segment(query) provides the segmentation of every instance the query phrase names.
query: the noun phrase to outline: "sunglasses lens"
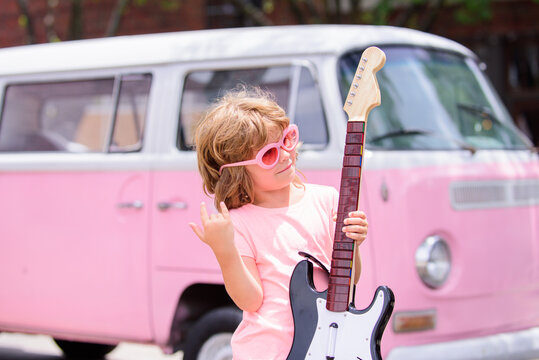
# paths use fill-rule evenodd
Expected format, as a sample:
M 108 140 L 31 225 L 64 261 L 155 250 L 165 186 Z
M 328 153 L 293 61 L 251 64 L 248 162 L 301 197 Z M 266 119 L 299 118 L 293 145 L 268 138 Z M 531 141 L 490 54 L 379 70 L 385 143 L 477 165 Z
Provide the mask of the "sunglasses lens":
M 297 145 L 298 141 L 298 132 L 294 129 L 293 129 L 287 133 L 283 141 L 283 147 L 287 150 L 291 150 Z
M 276 163 L 278 159 L 279 155 L 278 149 L 276 147 L 272 147 L 266 151 L 262 157 L 262 162 L 266 165 L 272 165 Z

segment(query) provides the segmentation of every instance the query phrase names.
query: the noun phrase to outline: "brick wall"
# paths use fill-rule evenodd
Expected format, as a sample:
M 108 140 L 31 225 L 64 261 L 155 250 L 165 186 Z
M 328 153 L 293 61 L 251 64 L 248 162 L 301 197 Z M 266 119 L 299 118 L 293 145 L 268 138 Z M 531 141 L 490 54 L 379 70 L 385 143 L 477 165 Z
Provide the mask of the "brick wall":
M 206 25 L 206 15 L 203 1 L 191 0 L 183 0 L 178 9 L 168 10 L 162 8 L 158 1 L 149 1 L 144 5 L 138 6 L 130 3 L 124 13 L 116 35 L 140 34 L 144 33 L 204 29 Z M 82 38 L 90 38 L 103 37 L 106 32 L 116 0 L 83 0 Z M 23 45 L 27 43 L 26 31 L 19 25 L 20 13 L 16 0 L 0 0 L 0 47 Z M 48 42 L 47 31 L 44 21 L 49 10 L 47 6 L 47 0 L 31 0 L 29 4 L 29 11 L 35 33 L 35 43 Z M 59 0 L 57 5 L 52 12 L 54 19 L 54 32 L 61 41 L 70 39 L 69 26 L 70 28 L 71 9 L 70 2 L 63 0 Z

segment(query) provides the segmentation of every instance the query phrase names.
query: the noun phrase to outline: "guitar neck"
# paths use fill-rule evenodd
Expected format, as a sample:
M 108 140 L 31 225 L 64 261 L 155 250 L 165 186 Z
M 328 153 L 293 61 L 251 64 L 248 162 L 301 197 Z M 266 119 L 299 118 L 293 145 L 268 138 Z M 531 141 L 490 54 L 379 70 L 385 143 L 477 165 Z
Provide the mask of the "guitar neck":
M 335 236 L 334 241 L 326 307 L 331 311 L 346 311 L 349 307 L 354 254 L 354 240 L 348 238 L 341 229 L 344 225 L 344 219 L 349 217 L 349 213 L 358 209 L 360 188 L 361 184 L 361 171 L 364 142 L 365 122 L 361 121 L 350 121 L 348 123 L 341 178 L 339 201 L 337 215 Z
M 354 255 L 354 240 L 347 238 L 342 230 L 344 219 L 349 217 L 348 213 L 358 210 L 361 179 L 361 171 L 363 163 L 363 153 L 367 118 L 371 109 L 380 104 L 381 97 L 375 74 L 385 63 L 385 54 L 379 48 L 369 47 L 363 52 L 353 79 L 343 108 L 349 117 L 341 178 L 340 193 L 332 258 L 326 306 L 327 310 L 335 312 L 342 312 L 348 310 L 351 298 L 351 285 Z

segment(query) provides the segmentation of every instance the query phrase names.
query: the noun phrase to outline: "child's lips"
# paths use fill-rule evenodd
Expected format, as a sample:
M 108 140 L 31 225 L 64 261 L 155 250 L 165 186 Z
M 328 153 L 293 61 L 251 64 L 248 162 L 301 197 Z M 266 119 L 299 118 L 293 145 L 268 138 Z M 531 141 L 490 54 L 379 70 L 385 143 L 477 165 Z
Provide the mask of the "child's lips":
M 293 165 L 293 163 L 290 163 L 287 167 L 277 173 L 278 174 L 282 173 L 286 171 L 292 167 Z

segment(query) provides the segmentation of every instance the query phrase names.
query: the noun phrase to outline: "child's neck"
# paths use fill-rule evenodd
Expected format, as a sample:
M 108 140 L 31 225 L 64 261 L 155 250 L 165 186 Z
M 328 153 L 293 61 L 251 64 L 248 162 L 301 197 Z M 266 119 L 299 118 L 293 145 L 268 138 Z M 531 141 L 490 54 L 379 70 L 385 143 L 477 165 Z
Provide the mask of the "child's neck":
M 282 189 L 275 190 L 269 191 L 261 191 L 259 192 L 255 191 L 255 199 L 253 203 L 254 205 L 267 208 L 278 208 L 287 207 L 294 204 L 298 202 L 303 198 L 304 192 L 304 187 L 299 187 L 291 182 L 290 185 Z

